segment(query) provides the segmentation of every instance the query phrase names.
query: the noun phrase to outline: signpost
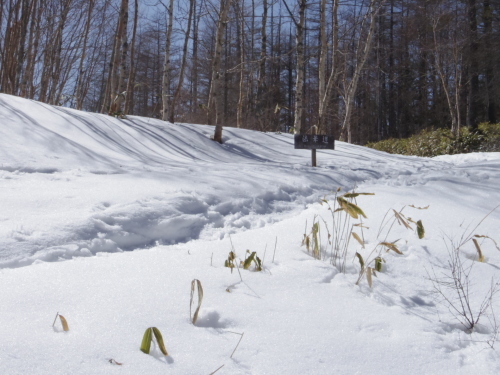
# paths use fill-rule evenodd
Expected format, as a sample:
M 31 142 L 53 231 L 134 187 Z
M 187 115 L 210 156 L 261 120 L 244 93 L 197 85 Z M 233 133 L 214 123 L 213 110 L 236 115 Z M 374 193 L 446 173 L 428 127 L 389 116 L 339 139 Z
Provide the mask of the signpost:
M 295 149 L 311 149 L 312 153 L 312 166 L 316 168 L 316 149 L 334 149 L 334 137 L 329 135 L 319 134 L 296 134 L 294 137 L 294 143 Z

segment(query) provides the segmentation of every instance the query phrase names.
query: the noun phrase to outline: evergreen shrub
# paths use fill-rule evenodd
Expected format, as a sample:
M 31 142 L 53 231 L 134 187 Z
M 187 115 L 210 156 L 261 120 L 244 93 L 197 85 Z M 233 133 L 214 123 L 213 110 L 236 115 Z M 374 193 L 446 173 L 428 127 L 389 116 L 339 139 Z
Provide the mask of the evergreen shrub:
M 449 129 L 426 129 L 417 134 L 405 139 L 395 139 L 393 138 L 374 143 L 370 143 L 365 146 L 394 154 L 410 155 L 426 157 L 431 157 L 440 155 L 465 153 L 474 152 L 489 152 L 500 151 L 500 124 L 481 123 L 476 130 L 472 131 L 466 127 L 460 128 L 460 134 L 457 138 Z

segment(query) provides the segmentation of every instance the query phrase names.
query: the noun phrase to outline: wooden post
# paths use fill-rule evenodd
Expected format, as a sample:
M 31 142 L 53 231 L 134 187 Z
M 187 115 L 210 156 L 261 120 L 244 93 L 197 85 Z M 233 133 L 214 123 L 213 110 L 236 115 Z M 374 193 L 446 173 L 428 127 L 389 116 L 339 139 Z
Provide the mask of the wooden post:
M 329 149 L 334 150 L 334 137 L 329 135 L 323 134 L 317 134 L 317 128 L 313 127 L 311 134 L 294 134 L 294 149 L 310 149 L 312 157 L 312 167 L 316 167 L 316 149 Z

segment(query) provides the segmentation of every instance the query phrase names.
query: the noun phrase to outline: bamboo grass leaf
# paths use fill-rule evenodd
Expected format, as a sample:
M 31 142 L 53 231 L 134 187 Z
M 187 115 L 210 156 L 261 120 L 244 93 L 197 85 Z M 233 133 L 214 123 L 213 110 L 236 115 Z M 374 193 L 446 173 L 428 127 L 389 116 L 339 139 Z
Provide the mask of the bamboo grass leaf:
M 360 215 L 366 218 L 366 216 L 362 210 L 363 209 L 359 208 L 356 204 L 346 201 L 343 197 L 338 197 L 337 200 L 342 209 L 352 217 L 357 220 L 359 216 Z
M 352 235 L 356 240 L 362 247 L 363 249 L 364 247 L 364 243 L 362 239 L 361 239 L 357 233 L 353 232 L 351 232 Z
M 250 268 L 252 261 L 254 261 L 256 254 L 256 252 L 252 252 L 251 255 L 246 258 L 243 264 L 243 268 L 246 270 Z
M 162 335 L 158 328 L 154 327 L 152 327 L 152 330 L 161 352 L 166 356 L 168 356 L 168 353 L 166 349 Z
M 378 244 L 384 246 L 389 250 L 391 250 L 397 253 L 398 254 L 403 255 L 403 254 L 397 247 L 394 243 L 386 242 L 382 242 Z
M 149 328 L 145 331 L 141 345 L 140 350 L 146 354 L 149 354 L 150 352 L 152 337 L 152 330 L 153 329 Z
M 385 262 L 383 258 L 379 256 L 375 258 L 375 270 L 379 272 L 383 271 L 382 270 L 383 263 Z
M 478 259 L 480 262 L 484 262 L 485 260 L 484 255 L 482 253 L 480 246 L 478 242 L 474 237 L 472 240 L 475 246 L 478 253 Z
M 369 287 L 372 288 L 372 268 L 370 267 L 368 267 L 366 271 L 366 276 Z
M 262 261 L 258 256 L 255 256 L 255 270 L 257 271 L 261 271 L 263 270 L 263 266 Z
M 353 224 L 353 226 L 359 227 L 361 228 L 368 229 L 370 228 L 366 226 L 362 223 L 355 223 L 357 224 Z
M 408 224 L 407 220 L 405 220 L 404 216 L 399 213 L 393 209 L 394 214 L 399 224 L 405 226 L 406 228 L 411 230 L 412 229 L 410 225 Z
M 429 208 L 430 207 L 429 205 L 425 207 L 419 207 L 412 205 L 408 206 L 410 207 L 421 210 L 425 210 Z
M 353 198 L 357 197 L 361 195 L 376 195 L 373 193 L 347 193 L 342 196 L 342 197 L 347 198 Z
M 494 239 L 488 236 L 484 235 L 474 235 L 475 238 L 483 238 L 490 239 L 494 244 L 496 248 L 496 249 L 500 251 L 500 248 L 497 243 Z
M 63 329 L 63 331 L 69 331 L 69 327 L 67 321 L 62 315 L 58 315 L 60 319 Z
M 364 218 L 368 218 L 367 217 L 361 208 L 355 204 L 348 202 L 349 205 L 352 210 L 353 210 L 359 215 L 363 216 Z
M 363 258 L 358 252 L 356 252 L 356 256 L 357 256 L 362 270 L 364 269 L 365 265 Z
M 423 239 L 425 235 L 425 230 L 423 226 L 423 224 L 421 220 L 418 220 L 417 223 L 417 232 L 419 239 Z
M 191 288 L 190 307 L 190 317 L 191 315 L 191 308 L 193 304 L 194 298 L 195 286 L 196 286 L 198 297 L 198 304 L 196 309 L 192 318 L 192 323 L 195 324 L 198 318 L 198 316 L 201 306 L 203 298 L 203 290 L 202 285 L 200 281 L 196 279 L 194 279 L 191 284 Z

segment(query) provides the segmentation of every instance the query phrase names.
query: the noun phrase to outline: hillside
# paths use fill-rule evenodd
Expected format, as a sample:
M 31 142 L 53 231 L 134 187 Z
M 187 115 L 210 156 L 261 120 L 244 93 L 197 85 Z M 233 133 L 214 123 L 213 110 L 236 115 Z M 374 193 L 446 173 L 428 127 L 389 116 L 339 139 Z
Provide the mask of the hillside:
M 334 151 L 318 151 L 318 168 L 310 168 L 310 152 L 293 148 L 293 135 L 225 128 L 223 145 L 210 141 L 213 127 L 193 124 L 172 124 L 154 119 L 131 116 L 125 119 L 83 112 L 0 94 L 0 322 L 0 374 L 136 374 L 140 373 L 209 374 L 224 365 L 216 374 L 496 374 L 500 370 L 497 340 L 500 299 L 491 298 L 493 309 L 486 309 L 472 333 L 467 332 L 445 299 L 457 303 L 454 292 L 434 293 L 442 276 L 449 274 L 450 254 L 457 254 L 466 271 L 472 265 L 469 287 L 471 309 L 476 312 L 499 276 L 500 254 L 491 238 L 499 242 L 500 209 L 500 153 L 445 156 L 432 159 L 393 155 L 337 141 Z M 319 203 L 322 198 L 335 206 L 334 192 L 341 187 L 340 195 L 353 190 L 376 195 L 360 196 L 351 201 L 362 209 L 367 218 L 349 219 Z M 145 329 L 154 326 L 161 330 L 170 356 L 164 357 L 156 349 L 151 357 L 139 351 Z M 223 267 L 230 251 L 235 250 L 238 262 L 245 259 L 247 248 L 263 260 L 263 272 Z M 364 276 L 356 286 L 360 267 L 357 251 L 367 263 L 379 254 L 385 261 L 371 288 Z M 205 293 L 197 325 L 190 323 L 190 286 L 193 279 L 200 279 Z M 346 246 L 345 271 L 332 259 L 327 230 L 351 241 Z M 315 222 L 320 222 L 321 251 L 317 257 L 300 244 Z M 491 237 L 477 237 L 485 262 L 479 262 L 476 248 L 471 239 L 455 250 L 462 241 L 475 234 Z M 332 216 L 360 235 L 363 246 L 349 233 L 332 224 Z M 51 327 L 57 311 L 67 319 L 70 330 L 62 333 L 59 323 Z M 410 229 L 398 223 L 391 209 L 401 212 Z M 419 239 L 416 221 L 421 220 L 426 234 Z M 400 254 L 378 244 L 385 241 L 395 245 Z

